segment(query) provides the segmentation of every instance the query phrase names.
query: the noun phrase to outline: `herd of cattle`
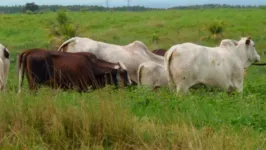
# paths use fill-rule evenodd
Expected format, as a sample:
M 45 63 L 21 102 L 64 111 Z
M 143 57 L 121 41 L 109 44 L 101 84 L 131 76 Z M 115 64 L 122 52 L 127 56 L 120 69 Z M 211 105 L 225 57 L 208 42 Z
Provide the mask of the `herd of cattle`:
M 244 79 L 244 72 L 252 63 L 260 61 L 260 57 L 255 48 L 255 44 L 250 37 L 243 37 L 238 41 L 230 39 L 223 39 L 218 47 L 208 47 L 190 43 L 186 43 L 174 45 L 168 50 L 155 50 L 151 52 L 144 43 L 137 41 L 123 46 L 111 44 L 93 40 L 88 38 L 75 37 L 66 41 L 59 47 L 57 51 L 41 49 L 31 49 L 21 52 L 17 57 L 17 69 L 19 85 L 18 90 L 20 93 L 25 73 L 30 89 L 36 89 L 42 84 L 47 85 L 53 88 L 72 89 L 76 89 L 81 92 L 104 87 L 107 84 L 114 84 L 117 88 L 121 83 L 125 86 L 134 84 L 145 85 L 154 88 L 167 86 L 171 89 L 176 89 L 176 91 L 185 93 L 193 86 L 200 83 L 209 86 L 217 87 L 229 92 L 235 91 L 242 92 Z M 0 89 L 5 91 L 10 62 L 8 49 L 0 44 Z

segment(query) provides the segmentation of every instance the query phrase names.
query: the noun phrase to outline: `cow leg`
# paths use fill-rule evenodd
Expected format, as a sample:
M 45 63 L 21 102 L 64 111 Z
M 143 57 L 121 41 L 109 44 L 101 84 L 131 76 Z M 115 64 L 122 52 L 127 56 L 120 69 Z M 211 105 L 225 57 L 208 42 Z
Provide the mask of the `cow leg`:
M 244 76 L 240 77 L 242 76 L 237 76 L 239 77 L 234 79 L 234 83 L 233 83 L 236 90 L 236 92 L 241 93 L 243 90 L 244 83 L 243 79 L 244 81 Z
M 181 72 L 180 74 L 175 74 L 174 78 L 173 79 L 172 83 L 170 83 L 170 86 L 174 87 L 175 86 L 177 94 L 178 93 L 182 93 L 186 94 L 187 93 L 189 88 L 193 85 L 196 84 L 196 79 L 192 80 L 192 77 L 188 76 L 183 76 Z
M 137 86 L 138 85 L 137 82 L 136 82 L 132 80 L 131 79 L 131 84 L 132 82 L 131 86 Z
M 175 87 L 176 88 L 178 87 L 173 83 L 170 81 L 168 81 L 168 86 L 171 91 L 174 91 Z
M 87 85 L 85 81 L 87 81 L 82 78 L 80 78 L 77 83 L 78 83 L 78 89 L 79 87 L 78 92 L 80 93 L 89 91 L 88 90 Z
M 151 90 L 155 92 L 160 88 L 160 86 L 156 86 Z
M 31 82 L 30 80 L 29 88 L 32 90 L 36 90 L 37 88 L 37 86 L 36 81 L 34 77 L 33 76 Z
M 177 85 L 176 88 L 176 92 L 178 93 L 182 93 L 186 94 L 188 92 L 189 86 L 179 85 Z
M 4 65 L 1 59 L 0 60 L 0 89 L 1 91 L 4 90 L 4 79 L 5 81 L 4 76 Z
M 137 71 L 132 73 L 131 71 L 129 74 L 130 80 L 131 78 L 132 85 L 136 85 L 135 84 L 137 85 L 138 84 L 137 77 Z
M 240 93 L 243 92 L 243 82 L 241 85 L 236 88 L 236 91 Z
M 6 87 L 8 76 L 9 71 L 10 61 L 11 60 L 7 59 L 5 60 L 4 61 L 4 89 L 5 91 Z
M 236 82 L 232 85 L 234 86 L 229 86 L 229 88 L 227 88 L 227 92 L 232 93 L 235 91 L 239 93 L 241 93 L 243 90 L 243 81 L 241 82 L 242 81 L 238 82 L 236 84 Z
M 28 82 L 30 91 L 31 90 L 37 89 L 36 88 L 36 81 L 34 75 L 30 72 L 29 71 L 27 68 L 26 75 Z

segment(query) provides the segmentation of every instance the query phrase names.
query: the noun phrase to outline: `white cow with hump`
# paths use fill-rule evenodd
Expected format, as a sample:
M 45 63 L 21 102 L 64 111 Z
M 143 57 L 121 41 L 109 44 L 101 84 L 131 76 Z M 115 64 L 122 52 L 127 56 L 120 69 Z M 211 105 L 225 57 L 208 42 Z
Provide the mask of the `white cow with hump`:
M 6 89 L 6 85 L 8 77 L 9 68 L 10 64 L 9 53 L 8 49 L 1 44 L 0 45 L 0 90 L 4 90 Z
M 139 85 L 144 85 L 154 89 L 158 87 L 163 87 L 168 85 L 166 70 L 164 66 L 160 64 L 150 61 L 146 62 L 145 62 L 140 65 L 138 71 L 138 81 Z M 237 41 L 229 39 L 225 39 L 221 41 L 219 47 L 229 50 L 233 48 L 237 45 Z
M 235 91 L 242 92 L 243 88 L 244 76 L 244 69 L 248 68 L 252 63 L 260 61 L 260 57 L 257 52 L 255 48 L 255 43 L 249 38 L 245 37 L 237 41 L 224 41 L 225 45 L 221 43 L 219 47 L 208 47 L 190 43 L 179 44 L 171 47 L 169 51 L 165 54 L 165 65 L 167 72 L 167 76 L 169 84 L 171 88 L 176 88 L 177 92 L 181 92 L 186 93 L 190 87 L 198 83 L 202 83 L 206 85 L 217 87 L 230 92 Z M 230 47 L 230 43 L 232 44 Z
M 125 65 L 128 71 L 128 73 L 131 79 L 137 83 L 137 70 L 140 64 L 144 62 L 150 61 L 154 61 L 155 62 L 163 65 L 164 61 L 164 57 L 154 54 L 147 48 L 145 44 L 139 41 L 136 41 L 127 45 L 122 46 L 118 45 L 110 44 L 93 40 L 88 38 L 76 37 L 74 37 L 64 42 L 58 49 L 58 51 L 65 52 L 89 52 L 95 54 L 97 57 L 106 61 L 114 63 L 121 62 Z

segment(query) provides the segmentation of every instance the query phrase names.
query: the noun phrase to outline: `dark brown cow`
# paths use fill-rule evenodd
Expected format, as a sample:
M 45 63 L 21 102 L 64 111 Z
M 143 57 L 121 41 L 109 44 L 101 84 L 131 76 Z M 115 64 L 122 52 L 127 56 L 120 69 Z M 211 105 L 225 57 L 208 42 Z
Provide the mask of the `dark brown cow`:
M 167 50 L 163 49 L 158 49 L 151 51 L 155 54 L 162 56 L 164 56 Z
M 53 51 L 49 51 L 42 49 L 33 49 L 22 52 L 18 57 L 18 60 L 19 88 L 18 90 L 20 93 L 23 80 L 24 73 L 25 71 L 27 77 L 30 89 L 36 89 L 37 85 L 44 84 L 48 85 L 54 88 L 73 89 L 77 88 L 79 92 L 88 90 L 88 86 L 90 86 L 94 89 L 100 88 L 105 86 L 105 84 L 115 84 L 117 87 L 117 76 L 118 74 L 125 84 L 130 84 L 130 80 L 128 77 L 126 68 L 120 63 L 110 63 L 99 59 L 94 55 L 90 53 L 64 53 Z

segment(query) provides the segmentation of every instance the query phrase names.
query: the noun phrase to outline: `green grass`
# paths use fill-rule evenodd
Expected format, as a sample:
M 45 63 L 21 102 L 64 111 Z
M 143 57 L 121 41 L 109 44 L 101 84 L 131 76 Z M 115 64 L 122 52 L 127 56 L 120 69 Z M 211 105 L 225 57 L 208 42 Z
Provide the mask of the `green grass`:
M 17 83 L 15 65 L 16 53 L 28 48 L 50 48 L 48 25 L 57 17 L 55 13 L 29 15 L 25 14 L 0 15 L 0 42 L 8 47 L 12 55 L 12 62 L 8 82 L 8 89 L 6 93 L 0 93 L 0 149 L 135 149 L 242 149 L 266 149 L 266 88 L 266 68 L 251 66 L 245 79 L 244 91 L 242 94 L 228 95 L 224 92 L 214 89 L 203 89 L 193 90 L 186 96 L 177 96 L 166 89 L 160 89 L 156 93 L 144 87 L 135 87 L 113 91 L 109 87 L 89 93 L 81 94 L 71 91 L 64 92 L 50 89 L 46 87 L 42 88 L 36 93 L 31 93 L 25 83 L 21 95 L 16 95 Z M 73 22 L 79 25 L 79 35 L 110 43 L 125 45 L 136 40 L 144 42 L 150 49 L 161 48 L 169 49 L 173 45 L 187 41 L 212 46 L 218 45 L 219 41 L 215 40 L 201 40 L 202 37 L 209 35 L 209 31 L 203 29 L 208 25 L 212 24 L 213 20 L 222 20 L 225 24 L 223 38 L 229 38 L 238 39 L 242 36 L 250 35 L 255 42 L 257 50 L 262 58 L 262 62 L 266 61 L 264 54 L 266 46 L 266 22 L 265 9 L 208 9 L 204 10 L 190 10 L 135 12 L 67 12 Z M 154 35 L 158 36 L 158 44 L 152 41 Z

